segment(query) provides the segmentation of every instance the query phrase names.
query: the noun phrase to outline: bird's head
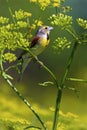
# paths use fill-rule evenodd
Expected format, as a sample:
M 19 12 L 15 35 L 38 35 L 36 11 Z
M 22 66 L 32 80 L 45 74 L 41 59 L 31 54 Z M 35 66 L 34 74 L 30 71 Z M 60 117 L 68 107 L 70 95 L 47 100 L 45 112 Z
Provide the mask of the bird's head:
M 48 34 L 49 36 L 50 31 L 54 28 L 50 26 L 43 26 L 38 29 L 36 34 Z

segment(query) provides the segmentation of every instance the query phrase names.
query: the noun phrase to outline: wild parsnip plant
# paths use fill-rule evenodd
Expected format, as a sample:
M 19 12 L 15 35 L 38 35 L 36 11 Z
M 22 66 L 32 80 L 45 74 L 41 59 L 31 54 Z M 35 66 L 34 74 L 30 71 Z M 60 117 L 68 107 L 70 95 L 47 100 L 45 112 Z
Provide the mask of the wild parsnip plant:
M 6 0 L 10 15 L 11 15 L 12 19 L 12 21 L 8 18 L 1 16 L 0 17 L 0 74 L 6 81 L 13 90 L 19 97 L 27 106 L 33 113 L 37 118 L 37 120 L 41 123 L 42 127 L 43 128 L 41 128 L 37 126 L 28 126 L 24 129 L 34 128 L 35 129 L 41 129 L 48 130 L 47 126 L 46 125 L 39 115 L 33 108 L 31 105 L 23 96 L 17 89 L 13 84 L 12 81 L 15 78 L 10 75 L 9 74 L 9 69 L 16 69 L 18 73 L 20 73 L 18 68 L 22 64 L 17 62 L 16 63 L 17 59 L 16 50 L 20 49 L 21 50 L 25 50 L 32 55 L 34 59 L 38 62 L 51 77 L 50 81 L 39 83 L 39 85 L 46 86 L 53 85 L 51 86 L 56 86 L 58 91 L 57 92 L 55 108 L 54 113 L 53 125 L 51 129 L 54 130 L 62 129 L 62 126 L 64 130 L 64 128 L 61 122 L 59 122 L 59 118 L 61 114 L 59 113 L 61 101 L 63 90 L 66 86 L 67 90 L 68 88 L 65 83 L 65 81 L 85 82 L 86 83 L 87 81 L 83 79 L 69 77 L 67 76 L 73 60 L 75 55 L 75 53 L 79 45 L 86 45 L 87 41 L 87 20 L 85 20 L 81 18 L 76 19 L 77 25 L 83 28 L 83 32 L 80 34 L 75 30 L 73 17 L 66 14 L 72 9 L 68 6 L 64 6 L 64 0 L 38 0 L 40 1 L 34 0 L 30 0 L 30 3 L 37 4 L 40 8 L 42 12 L 40 16 L 37 16 L 37 18 L 31 25 L 30 20 L 32 17 L 32 13 L 24 11 L 25 10 L 19 9 L 18 11 L 12 12 L 10 5 L 9 7 L 9 2 L 10 1 Z M 55 8 L 55 14 L 52 14 L 48 19 L 51 25 L 54 26 L 60 30 L 61 30 L 61 37 L 58 36 L 54 41 L 53 45 L 52 46 L 55 51 L 57 54 L 62 53 L 63 50 L 67 48 L 67 49 L 71 49 L 70 55 L 68 59 L 65 71 L 61 79 L 61 81 L 58 80 L 52 70 L 51 70 L 34 55 L 29 49 L 30 40 L 32 36 L 32 31 L 36 29 L 38 26 L 42 26 L 44 24 L 42 20 L 42 16 L 45 11 L 48 7 L 53 8 Z M 67 38 L 64 34 L 62 35 L 63 32 L 67 32 Z M 4 67 L 4 64 L 8 64 L 8 65 Z M 72 87 L 72 91 L 76 91 Z M 12 61 L 13 65 L 8 63 L 11 63 Z M 63 117 L 66 118 L 66 116 Z

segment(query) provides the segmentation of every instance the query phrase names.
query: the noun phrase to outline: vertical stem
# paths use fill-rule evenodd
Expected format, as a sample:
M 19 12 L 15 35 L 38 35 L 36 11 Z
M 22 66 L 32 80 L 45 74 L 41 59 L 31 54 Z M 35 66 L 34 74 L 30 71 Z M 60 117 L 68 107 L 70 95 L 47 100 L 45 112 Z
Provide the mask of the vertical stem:
M 0 57 L 0 71 L 2 72 L 3 71 L 2 59 L 3 52 L 1 50 Z M 1 71 L 1 70 L 2 70 L 2 71 Z
M 13 15 L 12 11 L 9 5 L 9 0 L 6 0 L 6 1 L 8 8 L 9 12 L 14 23 L 16 23 L 14 18 Z
M 56 103 L 54 116 L 53 129 L 51 130 L 57 130 L 57 126 L 58 122 L 59 114 L 60 105 L 62 96 L 62 92 L 64 84 L 65 81 L 68 73 L 71 66 L 71 64 L 73 60 L 75 52 L 77 48 L 78 42 L 75 42 L 75 43 L 72 50 L 71 54 L 68 60 L 65 72 L 61 81 L 61 83 L 59 89 L 57 93 Z
M 55 107 L 55 111 L 54 116 L 53 126 L 52 130 L 57 130 L 57 127 L 59 115 L 60 104 L 62 95 L 62 89 L 59 89 L 57 93 L 56 103 Z

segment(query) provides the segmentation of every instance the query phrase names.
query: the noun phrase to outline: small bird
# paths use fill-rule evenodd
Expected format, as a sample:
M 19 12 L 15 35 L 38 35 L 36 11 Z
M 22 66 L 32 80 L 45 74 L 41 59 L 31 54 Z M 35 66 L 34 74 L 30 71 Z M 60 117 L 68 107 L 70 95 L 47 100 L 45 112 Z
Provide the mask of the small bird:
M 49 35 L 51 30 L 54 28 L 50 26 L 43 26 L 39 28 L 36 33 L 30 45 L 29 46 L 31 52 L 36 56 L 38 55 L 45 50 L 45 49 L 48 45 L 50 41 Z M 20 75 L 22 79 L 22 76 L 26 68 L 33 57 L 26 51 L 23 51 L 19 57 L 18 60 L 22 62 L 22 65 L 20 71 Z

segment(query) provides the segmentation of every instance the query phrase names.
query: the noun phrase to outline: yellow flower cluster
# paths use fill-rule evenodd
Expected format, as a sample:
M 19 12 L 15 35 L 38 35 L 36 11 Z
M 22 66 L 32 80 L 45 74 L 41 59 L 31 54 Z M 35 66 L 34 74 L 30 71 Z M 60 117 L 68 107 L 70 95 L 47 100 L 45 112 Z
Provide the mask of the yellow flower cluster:
M 44 23 L 40 20 L 35 20 L 35 25 L 40 26 L 44 25 L 42 24 Z
M 16 17 L 17 20 L 23 19 L 29 17 L 31 17 L 33 15 L 29 12 L 25 12 L 24 10 L 20 9 L 17 11 L 15 11 L 15 15 L 12 16 Z
M 30 0 L 30 2 L 37 3 L 39 4 L 42 10 L 44 10 L 48 5 L 49 7 L 50 1 L 51 0 Z
M 34 3 L 38 3 L 40 5 L 41 9 L 45 10 L 44 9 L 48 6 L 51 5 L 54 7 L 59 7 L 60 5 L 60 0 L 30 0 L 30 2 Z
M 9 22 L 9 18 L 7 18 L 0 16 L 0 24 L 5 24 Z
M 33 30 L 37 28 L 35 27 L 39 27 L 43 25 L 43 22 L 40 20 L 35 20 L 33 24 L 32 23 L 31 28 Z
M 4 56 L 4 60 L 6 60 L 10 62 L 12 62 L 16 60 L 17 58 L 15 55 L 15 54 L 8 52 L 9 53 L 5 53 Z
M 59 7 L 60 5 L 60 0 L 51 0 L 53 7 Z
M 77 21 L 79 25 L 80 26 L 85 29 L 87 29 L 87 20 L 81 19 L 83 18 L 78 18 Z

